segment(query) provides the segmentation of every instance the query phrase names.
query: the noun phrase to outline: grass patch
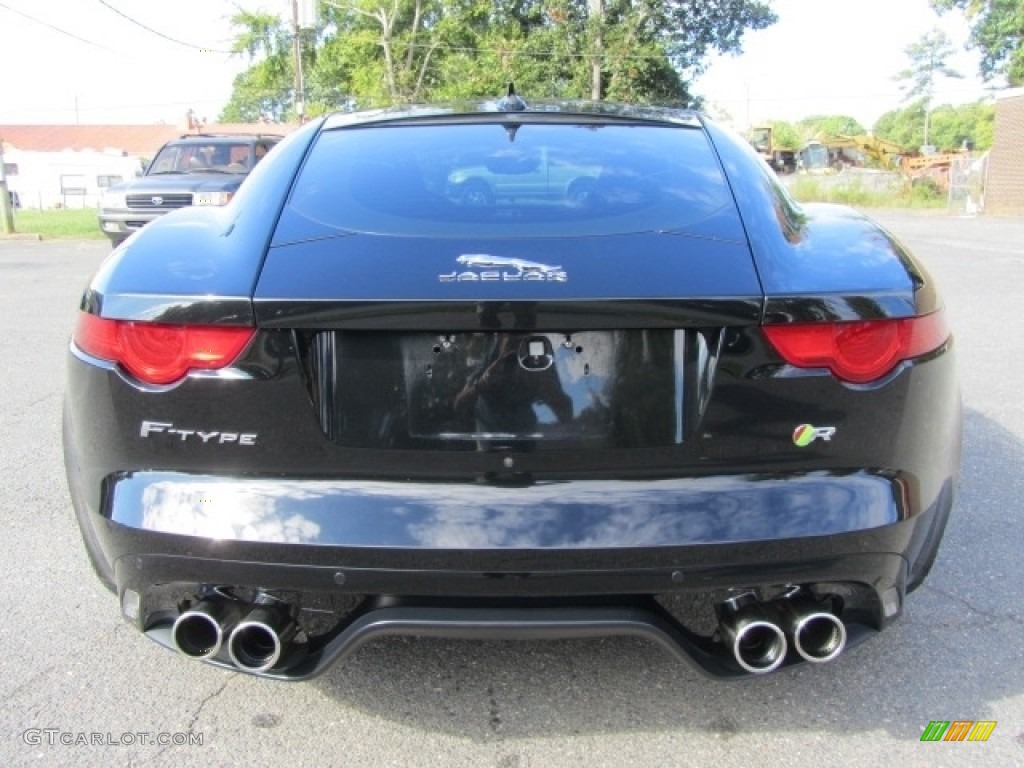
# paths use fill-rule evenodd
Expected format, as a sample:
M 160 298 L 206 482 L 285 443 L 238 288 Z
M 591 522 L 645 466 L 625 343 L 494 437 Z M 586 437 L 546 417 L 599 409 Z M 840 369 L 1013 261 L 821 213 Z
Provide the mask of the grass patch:
M 14 211 L 15 231 L 19 233 L 38 234 L 48 239 L 106 239 L 100 228 L 97 217 L 98 211 L 92 208 L 83 209 L 56 209 L 50 210 L 18 209 Z
M 913 185 L 904 185 L 898 189 L 871 189 L 865 187 L 857 180 L 839 184 L 832 181 L 825 183 L 816 178 L 803 176 L 792 180 L 787 186 L 791 194 L 800 202 L 819 202 L 834 203 L 858 207 L 897 208 L 944 208 L 948 205 L 946 195 L 933 183 L 926 179 Z

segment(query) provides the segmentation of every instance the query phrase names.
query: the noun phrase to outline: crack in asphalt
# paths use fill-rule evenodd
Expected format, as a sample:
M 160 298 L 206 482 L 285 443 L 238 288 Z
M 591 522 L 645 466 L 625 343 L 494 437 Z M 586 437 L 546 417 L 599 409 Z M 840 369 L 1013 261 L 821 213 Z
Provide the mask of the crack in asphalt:
M 24 681 L 16 686 L 11 690 L 2 694 L 3 701 L 9 703 L 20 695 L 23 691 L 36 682 L 39 678 L 44 677 L 57 667 L 54 665 L 49 665 L 31 675 Z
M 208 703 L 223 693 L 230 683 L 233 677 L 228 677 L 219 688 L 202 699 L 196 707 L 186 728 L 185 733 L 191 734 L 203 710 Z M 164 746 L 157 752 L 145 761 L 145 763 L 156 764 L 165 752 L 173 746 L 169 744 Z
M 22 404 L 17 407 L 24 409 L 29 409 L 42 404 L 48 401 L 56 400 L 60 398 L 63 392 L 59 391 L 51 391 L 42 396 L 35 399 L 29 402 Z M 31 415 L 36 416 L 39 414 L 28 414 Z
M 207 696 L 200 702 L 193 715 L 188 725 L 187 732 L 192 733 L 193 729 L 197 722 L 200 716 L 202 711 L 207 704 L 222 693 L 227 688 L 230 683 L 232 678 L 228 677 L 217 690 Z
M 974 605 L 967 599 L 955 594 L 946 591 L 932 585 L 924 584 L 923 589 L 931 591 L 950 600 L 960 603 L 973 613 L 994 620 L 1008 620 L 1014 623 L 1020 624 L 1024 623 L 1022 617 L 1010 612 L 1004 613 L 996 613 L 982 609 Z
M 488 722 L 491 731 L 496 733 L 500 730 L 501 722 L 500 709 L 496 697 L 493 685 L 488 685 L 487 690 L 489 700 L 488 713 L 489 717 Z

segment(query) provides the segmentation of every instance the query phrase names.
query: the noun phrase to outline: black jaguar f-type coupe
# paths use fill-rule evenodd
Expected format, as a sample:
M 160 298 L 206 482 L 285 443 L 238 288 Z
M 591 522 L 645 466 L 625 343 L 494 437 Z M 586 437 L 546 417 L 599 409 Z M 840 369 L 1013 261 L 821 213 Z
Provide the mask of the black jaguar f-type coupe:
M 796 204 L 747 143 L 696 112 L 572 103 L 533 105 L 509 98 L 461 107 L 418 107 L 336 115 L 305 124 L 269 153 L 226 208 L 187 208 L 150 223 L 110 255 L 84 292 L 70 350 L 64 419 L 67 478 L 87 551 L 99 578 L 118 595 L 122 616 L 158 643 L 213 664 L 276 679 L 308 679 L 381 634 L 537 638 L 631 635 L 646 638 L 715 677 L 739 677 L 832 658 L 893 622 L 932 566 L 951 509 L 960 461 L 961 411 L 952 340 L 935 284 L 922 264 L 885 230 L 848 207 Z

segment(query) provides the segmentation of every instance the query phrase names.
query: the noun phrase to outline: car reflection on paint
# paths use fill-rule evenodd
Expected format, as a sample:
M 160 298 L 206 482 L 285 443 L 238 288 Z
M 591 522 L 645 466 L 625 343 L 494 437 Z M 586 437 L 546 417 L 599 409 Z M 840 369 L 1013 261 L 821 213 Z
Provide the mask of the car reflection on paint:
M 450 198 L 462 205 L 473 206 L 489 206 L 500 200 L 514 200 L 518 203 L 527 203 L 531 200 L 546 201 L 553 199 L 564 199 L 570 204 L 583 203 L 596 187 L 600 166 L 573 163 L 565 158 L 552 156 L 546 146 L 533 149 L 510 149 L 487 157 L 482 163 L 454 170 L 448 176 L 448 193 Z

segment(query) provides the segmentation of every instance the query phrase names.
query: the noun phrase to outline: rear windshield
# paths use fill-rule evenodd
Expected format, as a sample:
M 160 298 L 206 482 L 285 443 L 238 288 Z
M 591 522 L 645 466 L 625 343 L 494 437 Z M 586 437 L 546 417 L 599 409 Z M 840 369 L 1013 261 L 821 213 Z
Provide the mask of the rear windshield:
M 656 231 L 686 231 L 700 224 L 704 232 L 713 219 L 730 234 L 735 231 L 736 209 L 716 158 L 701 128 L 645 125 L 496 124 L 398 125 L 338 129 L 324 132 L 316 142 L 296 182 L 277 232 L 290 239 L 328 234 L 332 231 L 430 237 L 495 237 L 604 235 Z

